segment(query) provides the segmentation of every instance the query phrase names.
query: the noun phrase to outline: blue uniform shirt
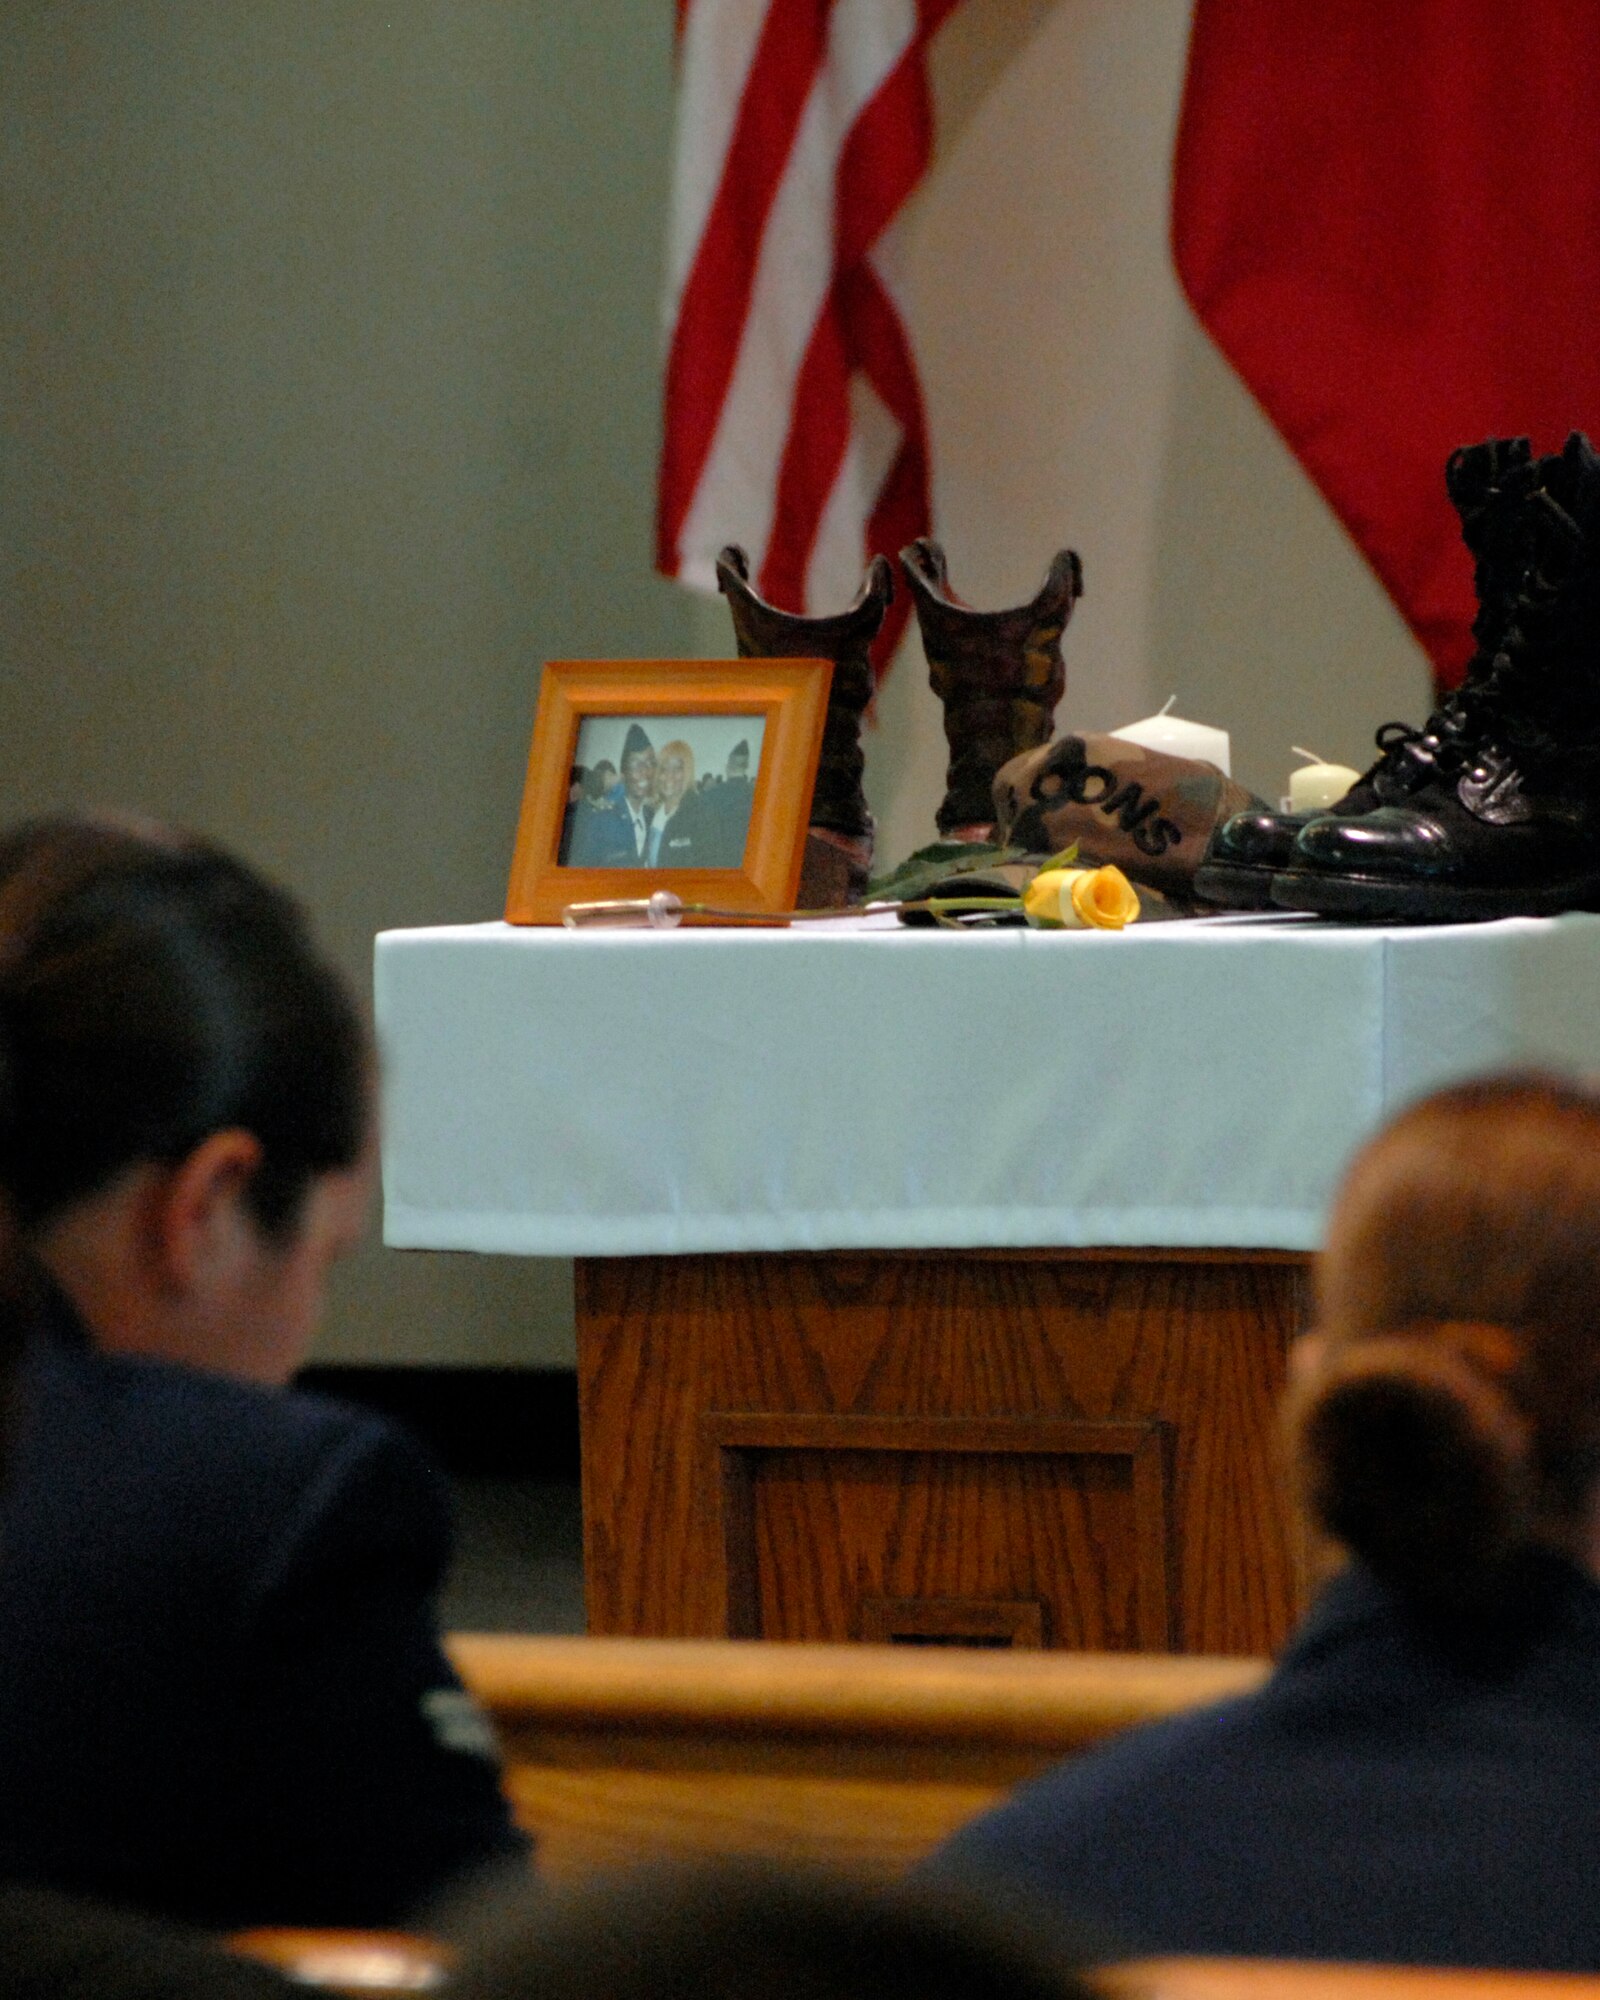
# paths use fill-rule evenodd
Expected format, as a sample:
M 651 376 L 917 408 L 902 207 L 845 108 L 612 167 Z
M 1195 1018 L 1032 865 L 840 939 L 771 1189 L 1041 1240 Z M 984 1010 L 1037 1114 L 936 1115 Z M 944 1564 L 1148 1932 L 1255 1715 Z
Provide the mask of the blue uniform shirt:
M 1135 1952 L 1318 1958 L 1600 1971 L 1600 1584 L 1554 1556 L 1532 1562 L 1516 1618 L 1470 1645 L 1426 1625 L 1359 1566 L 1334 1580 L 1259 1692 L 1129 1733 L 1051 1771 L 957 1834 L 925 1866 L 926 1874 L 1029 1893 Z
M 317 1397 L 263 1388 L 169 1364 L 100 1354 L 57 1294 L 23 1357 L 12 1470 L 0 1507 L 0 1879 L 37 1882 L 220 1928 L 251 1924 L 393 1926 L 467 1869 L 526 1851 L 500 1793 L 493 1739 L 441 1652 L 431 1610 L 451 1540 L 445 1491 L 416 1444 L 385 1420 Z

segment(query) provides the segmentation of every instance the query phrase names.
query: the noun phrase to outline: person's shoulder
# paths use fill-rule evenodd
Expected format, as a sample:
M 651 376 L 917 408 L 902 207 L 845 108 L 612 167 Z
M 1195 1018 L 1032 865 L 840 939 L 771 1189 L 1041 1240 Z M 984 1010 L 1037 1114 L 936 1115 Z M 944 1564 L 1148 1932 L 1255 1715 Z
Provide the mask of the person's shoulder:
M 996 1868 L 1006 1873 L 1061 1869 L 1078 1849 L 1106 1842 L 1123 1821 L 1145 1822 L 1169 1801 L 1192 1803 L 1197 1793 L 1227 1789 L 1234 1771 L 1247 1769 L 1270 1709 L 1260 1690 L 1132 1729 L 1093 1750 L 1058 1763 L 1011 1794 L 999 1807 L 968 1824 L 933 1857 L 929 1872 L 954 1876 Z
M 196 1449 L 220 1448 L 235 1456 L 248 1445 L 291 1459 L 317 1458 L 358 1445 L 374 1448 L 402 1435 L 388 1420 L 350 1404 L 301 1389 L 258 1384 L 222 1373 L 157 1359 L 112 1355 L 98 1356 L 107 1387 L 133 1417 L 143 1412 L 189 1434 Z
M 452 1543 L 451 1509 L 445 1480 L 415 1436 L 388 1417 L 332 1397 L 296 1388 L 271 1389 L 191 1370 L 162 1368 L 152 1382 L 164 1407 L 143 1429 L 161 1429 L 179 1481 L 193 1490 L 225 1497 L 236 1520 L 247 1523 L 257 1551 L 250 1562 L 252 1599 L 265 1604 L 287 1587 L 301 1588 L 312 1573 L 346 1577 L 351 1588 L 386 1588 L 405 1577 L 430 1590 L 446 1570 Z
M 1255 1690 L 1127 1730 L 1088 1754 L 1056 1767 L 1036 1782 L 1041 1802 L 1047 1808 L 1054 1798 L 1065 1802 L 1074 1795 L 1108 1802 L 1121 1793 L 1172 1783 L 1182 1786 L 1193 1769 L 1217 1770 L 1237 1751 L 1248 1746 L 1268 1723 L 1270 1704 L 1264 1690 Z
M 582 857 L 606 856 L 625 845 L 632 847 L 631 823 L 627 811 L 619 800 L 609 797 L 597 802 L 584 802 L 578 807 L 572 822 L 571 841 Z
M 36 1348 L 28 1370 L 37 1407 L 34 1423 L 47 1457 L 61 1466 L 71 1450 L 95 1456 L 103 1474 L 118 1465 L 142 1486 L 230 1497 L 235 1506 L 257 1509 L 261 1528 L 309 1493 L 322 1504 L 351 1485 L 427 1496 L 437 1482 L 418 1444 L 391 1420 L 357 1406 L 298 1389 L 266 1386 L 160 1359 L 113 1354 L 47 1336 Z
M 663 857 L 676 850 L 691 850 L 697 840 L 704 838 L 712 826 L 712 815 L 699 796 L 692 792 L 686 792 L 665 826 L 662 844 Z

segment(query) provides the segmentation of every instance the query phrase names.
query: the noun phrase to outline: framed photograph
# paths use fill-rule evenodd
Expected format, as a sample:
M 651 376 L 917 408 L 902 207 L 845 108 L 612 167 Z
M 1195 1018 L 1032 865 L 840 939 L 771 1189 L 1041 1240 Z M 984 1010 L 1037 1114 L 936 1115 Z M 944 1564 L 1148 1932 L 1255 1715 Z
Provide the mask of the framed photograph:
M 572 902 L 640 897 L 668 887 L 683 898 L 754 915 L 791 908 L 797 891 L 832 670 L 825 659 L 725 661 L 551 661 L 544 668 L 509 885 L 505 919 L 517 924 L 555 924 Z

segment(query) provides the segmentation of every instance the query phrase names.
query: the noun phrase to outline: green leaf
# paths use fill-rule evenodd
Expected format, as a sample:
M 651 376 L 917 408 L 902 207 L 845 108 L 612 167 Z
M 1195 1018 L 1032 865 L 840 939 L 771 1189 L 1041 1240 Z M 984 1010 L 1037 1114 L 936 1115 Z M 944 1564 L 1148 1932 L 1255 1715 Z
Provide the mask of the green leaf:
M 1064 850 L 1044 862 L 1039 872 L 1043 873 L 1049 870 L 1071 867 L 1077 864 L 1079 855 L 1079 843 L 1075 841 Z
M 935 885 L 959 875 L 976 872 L 1029 859 L 1024 850 L 978 843 L 939 841 L 916 851 L 889 873 L 870 882 L 862 901 L 909 900 L 919 898 Z
M 1020 894 L 937 897 L 901 901 L 897 907 L 901 922 L 909 924 L 924 916 L 942 929 L 961 930 L 1014 922 L 1024 914 Z

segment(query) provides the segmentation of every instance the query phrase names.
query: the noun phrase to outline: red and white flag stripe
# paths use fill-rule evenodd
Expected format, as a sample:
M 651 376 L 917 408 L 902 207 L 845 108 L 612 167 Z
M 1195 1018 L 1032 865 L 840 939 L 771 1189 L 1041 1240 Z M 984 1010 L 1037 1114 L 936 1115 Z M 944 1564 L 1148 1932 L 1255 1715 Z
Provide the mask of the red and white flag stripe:
M 893 225 L 931 157 L 932 123 L 926 67 L 927 42 L 957 0 L 680 0 L 678 140 L 668 262 L 668 350 L 656 560 L 664 573 L 713 590 L 715 554 L 730 540 L 746 547 L 762 594 L 791 610 L 834 612 L 850 601 L 871 553 L 890 553 L 930 527 L 926 423 L 910 342 L 893 287 Z M 886 665 L 909 607 L 902 595 L 891 611 L 877 654 Z

